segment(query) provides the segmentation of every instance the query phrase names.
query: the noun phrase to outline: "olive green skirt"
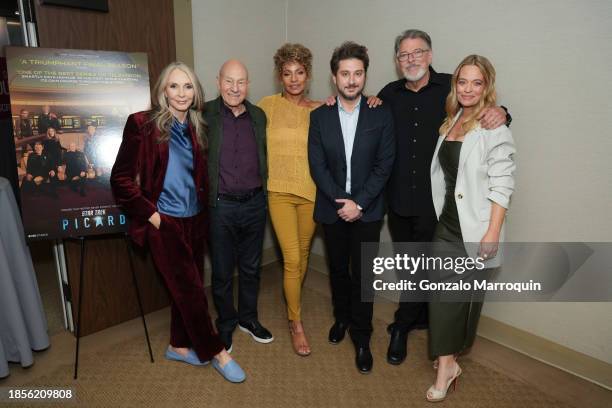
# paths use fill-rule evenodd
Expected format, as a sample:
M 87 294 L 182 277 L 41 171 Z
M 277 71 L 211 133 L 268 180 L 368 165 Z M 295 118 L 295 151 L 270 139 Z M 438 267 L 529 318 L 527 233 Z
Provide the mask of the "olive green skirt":
M 459 354 L 472 346 L 474 342 L 479 319 L 483 305 L 482 300 L 484 295 L 483 291 L 475 291 L 469 296 L 480 301 L 444 301 L 444 293 L 440 296 L 433 295 L 429 303 L 429 358 L 434 359 L 441 355 L 448 355 Z M 450 256 L 455 257 L 467 257 L 462 240 L 445 226 L 441 221 L 437 226 L 433 242 L 443 242 L 449 244 L 444 246 L 444 257 Z M 453 273 L 441 278 L 444 282 L 463 280 L 470 281 L 474 278 L 467 272 L 461 275 Z M 477 270 L 479 279 L 488 277 L 492 270 Z

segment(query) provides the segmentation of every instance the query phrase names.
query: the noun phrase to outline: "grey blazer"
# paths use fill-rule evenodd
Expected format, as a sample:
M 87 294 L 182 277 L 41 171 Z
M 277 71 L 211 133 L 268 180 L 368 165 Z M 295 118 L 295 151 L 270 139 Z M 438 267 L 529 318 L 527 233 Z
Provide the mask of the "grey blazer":
M 505 208 L 509 208 L 511 196 L 515 187 L 514 173 L 516 168 L 514 157 L 516 150 L 511 132 L 505 125 L 489 131 L 478 126 L 465 135 L 461 150 L 455 190 L 455 198 L 464 242 L 478 244 L 489 227 L 492 203 L 494 202 Z M 446 189 L 443 172 L 438 158 L 438 152 L 446 134 L 439 136 L 431 166 L 431 174 L 432 196 L 437 217 L 439 218 L 443 208 Z M 503 254 L 501 245 L 495 258 L 485 262 L 485 267 L 496 267 L 502 264 Z M 475 257 L 478 249 L 478 245 L 466 245 L 466 250 L 470 256 Z M 505 233 L 505 222 L 500 233 L 500 243 L 504 241 Z M 459 118 L 460 111 L 453 121 Z

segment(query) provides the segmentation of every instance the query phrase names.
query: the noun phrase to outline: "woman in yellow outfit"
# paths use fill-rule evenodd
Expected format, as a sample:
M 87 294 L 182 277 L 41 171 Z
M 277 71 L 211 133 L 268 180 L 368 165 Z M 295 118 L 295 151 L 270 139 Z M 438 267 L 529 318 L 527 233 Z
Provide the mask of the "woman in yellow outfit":
M 265 111 L 267 118 L 268 177 L 268 202 L 272 223 L 282 251 L 284 262 L 284 291 L 287 305 L 289 325 L 294 351 L 301 356 L 309 355 L 311 350 L 305 335 L 301 319 L 301 288 L 307 268 L 311 242 L 316 226 L 313 215 L 316 188 L 310 176 L 308 162 L 307 147 L 310 112 L 322 103 L 310 100 L 305 94 L 312 67 L 312 53 L 301 44 L 284 44 L 274 55 L 275 68 L 282 86 L 282 93 L 265 97 L 257 104 Z

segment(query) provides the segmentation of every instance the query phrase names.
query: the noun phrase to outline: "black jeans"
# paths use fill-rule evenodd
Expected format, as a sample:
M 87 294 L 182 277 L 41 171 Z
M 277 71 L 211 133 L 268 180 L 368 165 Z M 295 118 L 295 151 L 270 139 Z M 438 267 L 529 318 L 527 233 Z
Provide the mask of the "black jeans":
M 389 209 L 388 221 L 389 228 L 393 242 L 431 242 L 434 234 L 438 219 L 434 216 L 401 216 Z M 402 330 L 409 330 L 414 324 L 423 325 L 427 325 L 428 321 L 428 308 L 426 302 L 408 302 L 403 293 L 394 317 L 394 326 Z
M 233 331 L 239 322 L 249 322 L 258 319 L 257 304 L 260 278 L 262 250 L 266 220 L 267 205 L 264 193 L 260 191 L 244 203 L 218 198 L 216 207 L 210 207 L 210 222 L 209 249 L 211 254 L 213 299 L 218 315 L 216 325 L 219 332 L 228 331 Z M 238 312 L 234 306 L 233 285 L 233 272 L 237 264 L 239 280 L 238 297 Z
M 325 236 L 325 244 L 328 257 L 334 316 L 336 321 L 349 324 L 351 337 L 354 343 L 359 346 L 368 346 L 372 331 L 372 325 L 373 303 L 361 301 L 362 283 L 362 272 L 361 243 L 368 242 L 379 243 L 382 221 L 366 222 L 357 221 L 350 223 L 339 219 L 335 224 L 323 224 Z M 363 266 L 371 265 L 373 260 L 364 260 L 369 263 Z

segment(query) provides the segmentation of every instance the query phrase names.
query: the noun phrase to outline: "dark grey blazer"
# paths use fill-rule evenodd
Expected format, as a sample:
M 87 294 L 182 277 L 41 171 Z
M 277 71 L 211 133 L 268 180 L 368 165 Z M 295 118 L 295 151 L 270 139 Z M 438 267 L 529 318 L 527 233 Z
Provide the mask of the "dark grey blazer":
M 362 96 L 351 161 L 351 195 L 345 192 L 347 166 L 343 138 L 337 106 L 324 105 L 311 112 L 308 143 L 308 156 L 311 175 L 317 187 L 314 215 L 315 222 L 327 224 L 335 223 L 339 218 L 336 211 L 341 207 L 334 200 L 340 198 L 350 198 L 363 208 L 362 221 L 367 222 L 382 220 L 385 210 L 383 190 L 391 171 L 395 155 L 395 144 L 392 112 L 384 105 L 374 108 L 369 108 L 365 97 Z

